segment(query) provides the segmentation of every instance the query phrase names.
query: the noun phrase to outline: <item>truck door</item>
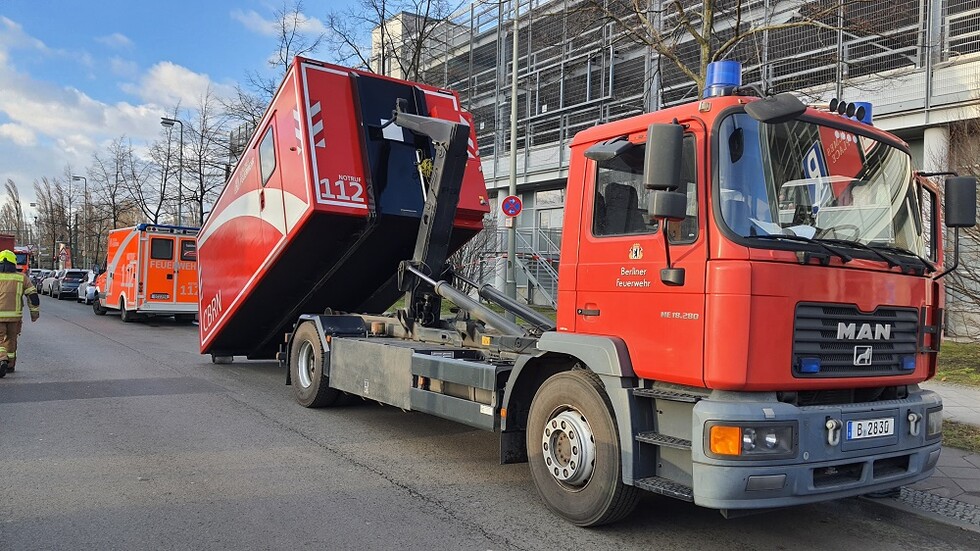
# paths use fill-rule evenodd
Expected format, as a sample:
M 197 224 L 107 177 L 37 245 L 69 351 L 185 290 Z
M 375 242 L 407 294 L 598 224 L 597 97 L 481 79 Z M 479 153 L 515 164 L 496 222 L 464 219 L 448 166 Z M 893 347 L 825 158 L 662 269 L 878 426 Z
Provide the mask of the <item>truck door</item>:
M 197 248 L 196 238 L 191 237 L 183 237 L 178 239 L 178 259 L 176 263 L 176 303 L 198 303 Z
M 144 288 L 142 294 L 146 302 L 151 304 L 172 303 L 176 300 L 177 273 L 175 263 L 175 252 L 177 239 L 173 236 L 161 234 L 160 235 L 148 234 L 148 257 L 144 263 L 141 281 Z
M 702 385 L 703 328 L 706 250 L 706 235 L 702 228 L 704 216 L 704 151 L 703 134 L 686 134 L 684 141 L 681 191 L 686 192 L 688 200 L 687 220 L 666 225 L 673 267 L 685 269 L 684 285 L 670 286 L 661 281 L 660 270 L 667 267 L 663 231 L 657 222 L 649 223 L 646 204 L 648 192 L 643 183 L 644 144 L 638 144 L 612 160 L 593 162 L 585 187 L 583 211 L 577 276 L 575 331 L 579 333 L 619 336 L 626 342 L 635 373 L 642 378 L 661 379 L 668 373 L 673 382 Z

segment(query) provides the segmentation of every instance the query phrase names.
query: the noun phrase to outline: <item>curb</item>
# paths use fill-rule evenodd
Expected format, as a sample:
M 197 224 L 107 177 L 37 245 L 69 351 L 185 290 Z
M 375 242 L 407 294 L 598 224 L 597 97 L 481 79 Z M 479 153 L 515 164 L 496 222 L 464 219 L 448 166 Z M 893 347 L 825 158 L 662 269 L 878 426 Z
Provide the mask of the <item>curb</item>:
M 918 515 L 938 522 L 976 533 L 980 534 L 980 508 L 971 504 L 940 496 L 927 492 L 902 487 L 900 497 L 874 498 L 863 496 L 859 498 L 866 503 L 876 504 L 884 507 Z

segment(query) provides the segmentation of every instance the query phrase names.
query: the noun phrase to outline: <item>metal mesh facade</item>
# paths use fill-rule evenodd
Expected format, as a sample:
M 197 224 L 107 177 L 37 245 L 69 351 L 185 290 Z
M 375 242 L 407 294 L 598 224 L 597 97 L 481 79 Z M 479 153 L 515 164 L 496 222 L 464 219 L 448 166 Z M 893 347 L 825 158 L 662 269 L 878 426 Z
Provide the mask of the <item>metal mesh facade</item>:
M 524 183 L 560 176 L 567 163 L 565 145 L 577 131 L 596 124 L 696 99 L 699 93 L 690 77 L 644 42 L 644 21 L 659 32 L 680 60 L 697 71 L 699 52 L 673 2 L 652 0 L 647 13 L 635 13 L 632 0 L 602 0 L 598 5 L 588 0 L 517 0 L 499 3 L 475 2 L 439 24 L 426 39 L 420 80 L 457 90 L 475 118 L 479 143 L 491 185 L 508 177 L 511 86 L 514 16 L 518 13 L 518 124 L 516 142 L 520 154 L 518 173 Z M 818 90 L 814 96 L 831 96 L 842 90 L 867 88 L 894 78 L 929 91 L 938 95 L 931 105 L 942 104 L 943 82 L 933 74 L 936 67 L 980 56 L 980 0 L 894 0 L 889 2 L 852 0 L 723 0 L 715 2 L 714 45 L 723 44 L 738 31 L 755 30 L 724 56 L 743 62 L 745 83 L 754 83 L 776 92 Z M 887 94 L 876 106 L 877 114 L 918 106 L 914 100 L 896 91 L 892 105 Z M 699 30 L 701 2 L 682 0 L 688 22 Z

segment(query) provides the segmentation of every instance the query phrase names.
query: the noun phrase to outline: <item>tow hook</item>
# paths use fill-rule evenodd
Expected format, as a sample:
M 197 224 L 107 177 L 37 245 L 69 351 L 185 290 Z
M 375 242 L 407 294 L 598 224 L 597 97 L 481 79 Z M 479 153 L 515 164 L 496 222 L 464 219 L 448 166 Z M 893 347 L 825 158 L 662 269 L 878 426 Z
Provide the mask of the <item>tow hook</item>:
M 830 446 L 836 446 L 840 443 L 841 429 L 843 425 L 841 421 L 836 419 L 828 419 L 825 425 L 827 429 L 827 441 Z
M 918 414 L 913 412 L 909 412 L 907 418 L 910 424 L 909 432 L 911 436 L 918 436 L 920 431 L 921 423 L 922 416 Z

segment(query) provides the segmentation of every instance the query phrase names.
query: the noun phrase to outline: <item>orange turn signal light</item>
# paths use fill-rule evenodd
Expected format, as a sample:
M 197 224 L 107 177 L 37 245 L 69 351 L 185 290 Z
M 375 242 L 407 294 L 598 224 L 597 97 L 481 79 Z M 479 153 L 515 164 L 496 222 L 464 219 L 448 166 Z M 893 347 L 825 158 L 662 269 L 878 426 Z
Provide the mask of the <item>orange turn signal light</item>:
M 742 442 L 741 428 L 736 426 L 715 425 L 710 428 L 709 436 L 710 450 L 713 454 L 720 455 L 732 455 L 737 456 L 741 454 Z

